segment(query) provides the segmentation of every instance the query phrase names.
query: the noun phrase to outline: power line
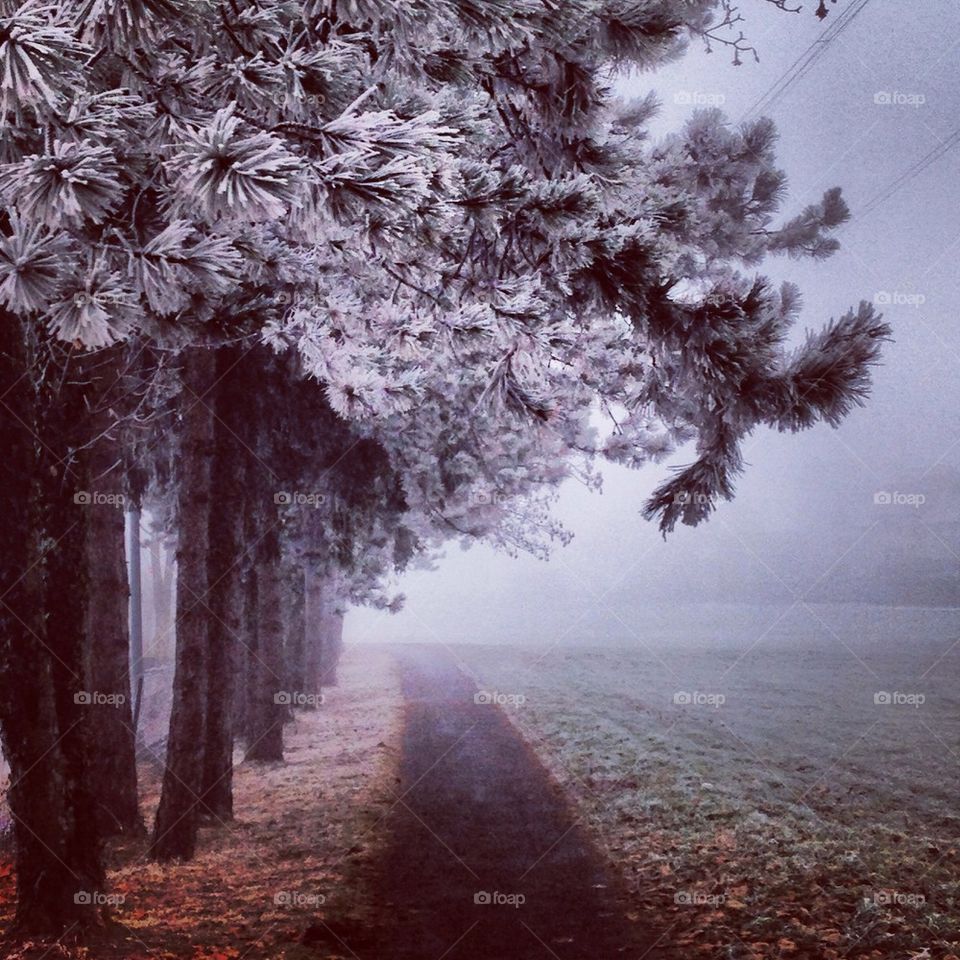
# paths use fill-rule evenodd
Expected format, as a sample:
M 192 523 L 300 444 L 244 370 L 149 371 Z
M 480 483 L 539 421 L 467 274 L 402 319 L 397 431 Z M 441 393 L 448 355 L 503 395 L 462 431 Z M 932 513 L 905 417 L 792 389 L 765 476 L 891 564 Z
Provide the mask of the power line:
M 847 29 L 871 0 L 854 0 L 853 4 L 840 13 L 825 31 L 805 49 L 798 58 L 746 112 L 741 118 L 741 122 L 756 113 L 762 111 L 767 112 L 782 99 L 790 88 L 805 76 L 820 60 L 829 48 Z
M 783 99 L 789 89 L 806 76 L 822 58 L 829 48 L 850 26 L 871 0 L 856 0 L 853 4 L 845 9 L 822 34 L 808 46 L 794 62 L 750 108 L 741 118 L 741 122 L 759 111 L 768 112 Z M 960 144 L 960 128 L 914 163 L 867 201 L 857 214 L 857 218 L 864 218 L 888 201 L 907 184 Z
M 833 42 L 842 34 L 865 7 L 870 0 L 855 0 L 854 4 L 844 10 L 817 39 L 813 41 L 797 59 L 752 106 L 744 115 L 743 119 L 760 110 L 767 111 L 784 97 L 789 88 L 805 76 L 819 61 Z
M 960 129 L 956 129 L 952 134 L 905 170 L 885 187 L 871 198 L 867 202 L 857 215 L 859 219 L 867 216 L 892 197 L 909 181 L 915 178 L 957 146 L 960 142 Z

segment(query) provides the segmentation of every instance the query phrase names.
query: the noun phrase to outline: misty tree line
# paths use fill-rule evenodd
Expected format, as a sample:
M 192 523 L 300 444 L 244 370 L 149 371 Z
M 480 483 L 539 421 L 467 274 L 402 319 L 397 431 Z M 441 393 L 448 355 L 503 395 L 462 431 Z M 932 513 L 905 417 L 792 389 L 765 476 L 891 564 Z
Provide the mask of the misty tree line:
M 887 325 L 863 302 L 792 348 L 787 339 L 801 306 L 798 291 L 754 273 L 766 256 L 829 257 L 848 212 L 838 189 L 780 220 L 787 178 L 775 165 L 773 124 L 763 119 L 733 128 L 718 111 L 698 112 L 680 132 L 654 143 L 646 132 L 656 99 L 619 102 L 608 89 L 616 70 L 651 69 L 680 55 L 691 37 L 715 41 L 731 10 L 722 0 L 377 0 L 46 2 L 0 0 L 0 112 L 6 129 L 0 177 L 0 352 L 5 509 L 0 516 L 0 731 L 8 762 L 21 930 L 54 933 L 97 922 L 96 902 L 75 894 L 106 889 L 104 840 L 139 823 L 131 708 L 99 710 L 77 694 L 129 690 L 122 517 L 117 509 L 74 501 L 78 491 L 113 491 L 154 511 L 177 539 L 176 662 L 166 768 L 149 854 L 160 861 L 191 857 L 202 820 L 230 817 L 234 741 L 254 760 L 280 760 L 289 707 L 277 693 L 317 689 L 333 658 L 309 614 L 320 602 L 389 604 L 389 575 L 448 540 L 479 539 L 540 555 L 570 535 L 549 516 L 554 487 L 568 477 L 596 486 L 598 457 L 638 468 L 692 444 L 694 461 L 668 478 L 642 510 L 665 530 L 702 520 L 735 491 L 741 440 L 760 425 L 786 431 L 839 422 L 865 396 Z
M 4 730 L 13 776 L 9 798 L 16 825 L 40 848 L 26 853 L 41 885 L 60 879 L 62 890 L 39 889 L 44 907 L 104 885 L 98 843 L 113 834 L 143 830 L 137 795 L 136 752 L 128 637 L 128 600 L 123 511 L 115 504 L 149 505 L 177 533 L 176 672 L 165 782 L 150 852 L 159 859 L 192 856 L 199 819 L 232 817 L 231 773 L 235 738 L 244 743 L 249 760 L 283 760 L 283 724 L 291 718 L 294 702 L 310 707 L 336 678 L 343 605 L 355 594 L 377 602 L 375 577 L 386 565 L 403 565 L 410 552 L 402 533 L 390 539 L 362 529 L 376 515 L 378 525 L 399 514 L 396 490 L 382 483 L 382 457 L 332 413 L 315 385 L 291 376 L 286 363 L 267 348 L 236 344 L 197 349 L 202 379 L 187 380 L 187 369 L 167 369 L 148 344 L 138 339 L 84 354 L 42 338 L 28 337 L 25 364 L 34 380 L 21 377 L 20 405 L 4 423 L 9 456 L 4 469 L 8 493 L 23 497 L 35 525 L 46 519 L 45 538 L 6 544 L 5 557 L 19 549 L 17 578 L 34 579 L 36 591 L 23 589 L 10 614 L 25 632 L 41 632 L 49 663 L 37 659 L 36 643 L 13 648 L 23 659 L 18 688 L 4 691 L 18 712 Z M 58 848 L 47 849 L 62 813 L 50 795 L 53 789 L 72 788 L 75 818 L 77 860 L 71 869 Z M 39 743 L 52 750 L 18 778 L 16 751 Z M 282 493 L 302 488 L 322 491 L 320 503 L 307 509 L 288 506 Z M 284 422 L 290 408 L 303 412 L 313 429 L 295 434 Z M 76 722 L 64 730 L 58 719 L 58 697 L 72 699 Z M 7 361 L 24 329 L 7 314 Z M 265 390 L 278 404 L 250 403 L 250 392 Z M 359 565 L 350 555 L 370 536 Z M 197 390 L 190 404 L 180 391 Z

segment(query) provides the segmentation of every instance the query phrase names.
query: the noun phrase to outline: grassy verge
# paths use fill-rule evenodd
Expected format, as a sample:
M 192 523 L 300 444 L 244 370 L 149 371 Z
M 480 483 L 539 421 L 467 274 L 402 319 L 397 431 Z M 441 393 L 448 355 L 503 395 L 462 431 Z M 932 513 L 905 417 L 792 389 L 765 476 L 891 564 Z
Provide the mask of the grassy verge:
M 779 698 L 767 667 L 699 687 L 706 691 L 725 689 L 728 700 L 721 705 L 674 704 L 673 695 L 691 671 L 640 653 L 590 650 L 534 651 L 473 647 L 457 650 L 482 687 L 522 700 L 507 711 L 566 790 L 629 887 L 627 913 L 653 922 L 664 934 L 659 946 L 664 958 L 723 958 L 727 960 L 786 958 L 956 959 L 960 952 L 960 838 L 954 800 L 958 784 L 956 706 L 931 679 L 927 713 L 883 712 L 864 700 L 856 672 L 825 661 L 784 671 Z

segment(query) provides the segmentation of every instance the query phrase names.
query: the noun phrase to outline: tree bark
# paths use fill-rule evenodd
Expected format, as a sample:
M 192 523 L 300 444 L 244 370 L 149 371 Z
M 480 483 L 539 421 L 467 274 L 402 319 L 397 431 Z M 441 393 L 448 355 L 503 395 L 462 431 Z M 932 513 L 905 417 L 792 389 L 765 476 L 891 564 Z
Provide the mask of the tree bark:
M 149 855 L 160 861 L 191 858 L 195 851 L 203 777 L 203 752 L 206 695 L 208 691 L 208 653 L 209 601 L 208 562 L 211 486 L 211 467 L 214 419 L 210 401 L 204 398 L 215 380 L 215 361 L 213 351 L 201 347 L 186 350 L 183 367 L 180 470 L 178 490 L 178 544 L 177 637 L 173 700 L 164 779 Z
M 263 521 L 267 527 L 258 540 L 256 572 L 258 588 L 258 618 L 257 641 L 251 662 L 251 688 L 247 759 L 262 762 L 278 762 L 283 760 L 283 727 L 288 715 L 289 701 L 286 697 L 283 655 L 283 620 L 281 608 L 280 557 L 280 538 L 278 525 L 274 517 L 268 514 Z
M 135 735 L 133 721 L 127 621 L 128 611 L 127 576 L 124 547 L 124 515 L 122 506 L 98 505 L 89 506 L 86 541 L 89 599 L 86 612 L 86 633 L 89 638 L 88 673 L 91 692 L 115 698 L 115 703 L 96 706 L 94 713 L 96 749 L 92 757 L 92 784 L 96 797 L 98 824 L 104 836 L 127 832 L 138 832 L 144 829 L 138 806 Z M 100 474 L 96 469 L 109 452 L 93 451 L 93 477 Z
M 335 577 L 318 574 L 307 565 L 305 569 L 306 677 L 311 693 L 319 693 L 323 687 L 337 685 L 337 669 L 342 650 L 343 616 L 338 610 L 337 582 Z
M 45 377 L 40 396 L 44 397 L 39 433 L 43 440 L 44 455 L 37 471 L 38 482 L 43 488 L 43 517 L 39 525 L 51 545 L 42 556 L 46 572 L 44 640 L 52 655 L 51 667 L 60 734 L 59 747 L 66 802 L 61 814 L 66 822 L 67 863 L 79 871 L 87 885 L 74 891 L 74 899 L 95 898 L 105 885 L 102 857 L 101 818 L 98 813 L 95 758 L 102 748 L 100 739 L 104 726 L 113 727 L 107 712 L 117 708 L 95 699 L 102 692 L 109 698 L 114 691 L 95 691 L 90 672 L 90 653 L 100 639 L 88 633 L 91 592 L 88 544 L 101 510 L 115 511 L 117 506 L 94 502 L 97 491 L 97 462 L 94 450 L 105 441 L 96 439 L 109 414 L 97 412 L 104 399 L 101 378 L 109 378 L 115 371 L 112 361 L 101 356 L 71 354 L 64 358 L 61 374 Z M 54 358 L 62 358 L 60 345 L 47 347 Z
M 240 587 L 242 595 L 237 662 L 233 701 L 234 726 L 236 737 L 248 745 L 252 742 L 251 736 L 252 724 L 251 692 L 253 683 L 255 657 L 258 644 L 259 623 L 258 602 L 259 591 L 256 566 L 248 560 L 245 564 Z M 251 545 L 256 541 L 251 536 L 251 524 L 245 523 L 244 527 L 246 543 Z
M 0 676 L 5 694 L 0 700 L 0 732 L 10 769 L 9 805 L 13 821 L 18 896 L 15 923 L 22 933 L 56 936 L 97 922 L 105 876 L 102 863 L 102 845 L 89 786 L 95 707 L 87 701 L 88 679 L 85 673 L 85 609 L 87 590 L 84 545 L 90 506 L 74 499 L 83 475 L 76 454 L 89 427 L 85 403 L 84 364 L 41 341 L 33 328 L 6 314 L 0 316 L 0 394 L 4 410 L 0 420 L 0 478 L 6 499 L 0 515 Z M 40 380 L 38 352 L 44 351 L 44 365 L 56 375 Z
M 285 612 L 285 659 L 287 682 L 286 689 L 290 691 L 304 691 L 306 687 L 306 668 L 304 576 L 301 567 L 292 567 L 287 573 L 284 584 L 286 595 L 284 606 Z
M 217 354 L 217 387 L 215 404 L 214 447 L 211 480 L 213 494 L 211 503 L 209 534 L 209 660 L 203 752 L 203 814 L 220 821 L 231 819 L 233 815 L 232 781 L 234 738 L 233 696 L 239 653 L 240 608 L 243 600 L 242 591 L 243 556 L 241 546 L 244 512 L 241 508 L 246 492 L 243 487 L 243 456 L 249 455 L 237 437 L 242 428 L 238 416 L 243 399 L 237 388 L 241 388 L 244 366 L 236 348 L 221 348 Z
M 131 687 L 134 697 L 141 688 L 144 675 L 143 621 L 142 587 L 143 581 L 141 558 L 141 494 L 139 490 L 131 491 L 128 483 L 128 501 L 125 506 L 124 530 L 126 547 L 127 579 L 129 594 L 128 614 L 129 618 L 129 664 Z
M 88 501 L 85 511 L 84 561 L 87 578 L 83 627 L 87 640 L 86 673 L 89 693 L 110 702 L 91 704 L 91 727 L 95 748 L 91 754 L 90 787 L 95 799 L 98 827 L 103 837 L 125 832 L 139 832 L 143 827 L 138 805 L 135 734 L 133 727 L 130 668 L 128 585 L 125 553 L 124 498 L 125 479 L 119 454 L 117 410 L 122 410 L 124 348 L 117 346 L 91 356 L 85 363 L 90 380 L 85 396 L 90 419 L 85 431 L 91 442 L 79 455 Z
M 323 686 L 336 686 L 338 682 L 338 668 L 343 648 L 343 629 L 344 615 L 335 609 L 325 619 L 322 643 L 320 681 Z
M 0 496 L 0 684 L 0 733 L 11 774 L 7 798 L 13 823 L 17 885 L 16 925 L 22 933 L 54 936 L 96 920 L 97 907 L 93 897 L 103 888 L 104 878 L 98 838 L 90 820 L 81 819 L 90 812 L 89 798 L 83 791 L 81 774 L 85 752 L 85 718 L 81 705 L 72 702 L 82 683 L 82 623 L 74 623 L 68 633 L 48 638 L 44 619 L 45 583 L 51 571 L 44 559 L 60 547 L 45 537 L 44 522 L 51 511 L 64 511 L 57 531 L 73 536 L 66 552 L 76 561 L 83 528 L 73 532 L 68 521 L 79 521 L 75 505 L 63 503 L 65 487 L 61 458 L 62 442 L 48 448 L 51 427 L 63 425 L 64 416 L 41 416 L 41 399 L 36 388 L 35 336 L 28 325 L 4 312 L 0 314 L 0 393 L 3 409 L 0 419 Z M 60 592 L 83 593 L 83 583 L 58 582 Z M 54 630 L 69 628 L 62 609 L 52 624 Z M 44 395 L 47 405 L 64 400 Z M 43 502 L 59 490 L 56 502 Z M 48 470 L 41 478 L 40 460 Z
M 322 661 L 323 647 L 322 640 L 327 604 L 324 579 L 307 563 L 304 567 L 304 615 L 305 627 L 304 678 L 303 692 L 314 699 L 322 693 Z M 309 700 L 306 705 L 311 707 L 317 700 Z

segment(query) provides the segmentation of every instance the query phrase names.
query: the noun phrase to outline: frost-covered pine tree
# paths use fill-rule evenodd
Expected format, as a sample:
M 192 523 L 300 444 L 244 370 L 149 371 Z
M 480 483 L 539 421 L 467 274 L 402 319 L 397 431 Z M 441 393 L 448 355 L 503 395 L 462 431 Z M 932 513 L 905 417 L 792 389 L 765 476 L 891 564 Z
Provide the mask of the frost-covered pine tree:
M 416 517 L 444 529 L 534 547 L 554 531 L 539 509 L 516 510 L 513 499 L 547 488 L 600 454 L 636 466 L 695 441 L 696 461 L 660 488 L 647 509 L 666 528 L 705 517 L 717 497 L 732 497 L 742 437 L 763 423 L 785 431 L 838 420 L 866 394 L 868 371 L 887 328 L 862 304 L 789 353 L 783 345 L 798 308 L 798 295 L 749 274 L 766 255 L 825 256 L 847 209 L 833 190 L 795 217 L 777 220 L 784 178 L 773 163 L 773 127 L 765 120 L 734 129 L 717 113 L 700 114 L 673 139 L 651 144 L 645 129 L 654 101 L 618 104 L 608 90 L 611 69 L 652 68 L 681 53 L 690 35 L 710 36 L 718 0 L 317 0 L 216 2 L 87 0 L 0 2 L 0 117 L 4 126 L 0 195 L 0 306 L 4 311 L 4 394 L 35 436 L 65 421 L 45 414 L 33 379 L 37 342 L 79 351 L 104 348 L 135 333 L 182 354 L 180 575 L 193 595 L 207 596 L 209 519 L 194 493 L 209 491 L 213 422 L 201 399 L 216 375 L 213 348 L 251 326 L 276 350 L 294 349 L 336 412 L 388 451 Z M 3 709 L 3 736 L 13 769 L 21 925 L 48 932 L 92 921 L 94 909 L 74 897 L 77 874 L 95 890 L 104 882 L 93 843 L 85 835 L 85 740 L 78 732 L 65 755 L 57 738 L 83 717 L 69 701 L 84 654 L 82 636 L 57 636 L 57 655 L 75 675 L 63 677 L 30 598 L 22 594 L 2 636 L 4 682 L 37 707 L 32 727 L 15 701 Z M 11 489 L 21 501 L 3 517 L 4 589 L 44 556 L 47 509 L 25 478 L 38 461 L 31 436 L 6 423 Z M 185 606 L 178 623 L 186 645 L 203 650 L 203 612 Z M 597 409 L 610 416 L 606 433 L 591 426 Z M 192 695 L 187 675 L 178 669 L 180 701 Z M 193 803 L 189 786 L 175 806 Z

